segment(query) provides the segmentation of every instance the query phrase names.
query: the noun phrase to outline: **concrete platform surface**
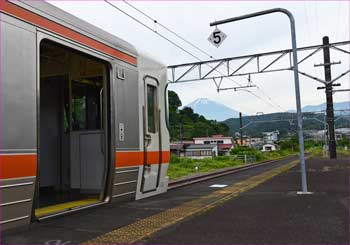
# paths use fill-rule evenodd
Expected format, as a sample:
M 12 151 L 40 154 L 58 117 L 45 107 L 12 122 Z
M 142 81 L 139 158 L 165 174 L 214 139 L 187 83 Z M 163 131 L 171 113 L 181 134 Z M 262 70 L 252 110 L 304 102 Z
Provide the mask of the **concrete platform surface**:
M 232 199 L 205 213 L 185 220 L 163 230 L 140 242 L 150 244 L 165 244 L 169 243 L 178 244 L 350 244 L 350 231 L 349 227 L 350 217 L 350 197 L 349 193 L 350 189 L 350 157 L 340 157 L 336 160 L 331 160 L 319 158 L 313 158 L 307 161 L 307 170 L 309 190 L 315 194 L 309 195 L 297 195 L 295 191 L 300 190 L 300 171 L 298 166 L 246 192 L 242 193 L 239 197 Z
M 113 203 L 85 210 L 65 216 L 45 220 L 39 223 L 33 223 L 29 229 L 13 230 L 1 233 L 1 244 L 77 244 L 85 242 L 112 231 L 116 229 L 124 227 L 151 216 L 156 215 L 178 206 L 204 197 L 218 190 L 219 189 L 208 187 L 215 184 L 231 185 L 278 167 L 283 166 L 298 158 L 294 156 L 287 159 L 277 161 L 266 165 L 221 177 L 172 190 L 164 194 L 142 200 L 120 203 Z M 175 231 L 180 227 L 176 224 L 174 227 L 159 233 L 153 240 L 149 240 L 149 242 L 169 242 L 182 243 L 187 241 L 180 238 L 183 236 Z M 184 235 L 190 242 L 199 243 L 202 241 L 198 236 L 204 235 L 196 229 L 190 228 L 194 237 Z M 294 179 L 290 189 L 295 190 L 300 186 Z M 194 222 L 197 218 L 181 223 L 186 226 L 187 222 Z M 211 239 L 203 242 L 210 243 Z M 240 211 L 236 212 L 245 212 L 244 210 Z M 169 240 L 168 235 L 162 236 L 169 233 Z

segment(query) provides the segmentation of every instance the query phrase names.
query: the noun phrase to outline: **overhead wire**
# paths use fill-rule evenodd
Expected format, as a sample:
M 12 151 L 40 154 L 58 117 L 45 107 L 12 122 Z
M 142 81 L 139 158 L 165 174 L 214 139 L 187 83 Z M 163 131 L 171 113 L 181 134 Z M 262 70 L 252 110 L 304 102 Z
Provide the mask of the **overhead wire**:
M 314 30 L 316 31 L 316 35 L 314 36 L 319 37 L 319 32 L 320 34 L 319 29 L 320 29 L 319 27 L 318 10 L 318 1 L 316 0 L 314 0 L 314 14 L 315 28 Z M 320 77 L 323 73 L 322 72 L 319 68 L 314 66 L 314 72 L 316 73 L 316 77 Z
M 341 6 L 341 2 L 342 1 L 338 0 L 337 15 L 337 27 L 341 26 L 340 25 L 341 14 L 340 12 Z M 339 33 L 341 29 L 340 28 L 336 28 L 335 38 L 336 42 L 338 39 Z
M 185 38 L 169 28 L 162 24 L 158 21 L 143 11 L 137 8 L 133 5 L 128 2 L 129 1 L 123 0 L 122 0 L 123 2 L 150 20 L 164 29 L 177 37 L 183 41 L 199 51 L 205 55 L 212 59 L 216 59 L 216 58 L 196 45 L 186 39 Z M 273 106 L 277 105 L 276 106 L 284 111 L 286 111 L 285 109 L 281 107 L 278 103 L 274 102 L 271 97 L 266 94 L 260 87 L 257 87 L 258 90 L 271 101 L 272 105 Z M 235 81 L 231 78 L 227 78 L 230 80 L 236 83 L 237 85 L 242 86 L 241 84 Z M 266 103 L 262 97 L 261 100 L 262 100 Z
M 106 0 L 103 1 L 115 9 L 127 16 L 154 33 L 170 43 L 181 50 L 199 61 L 203 61 L 199 57 L 193 54 L 189 51 L 185 49 L 178 44 L 166 37 L 142 22 L 135 17 L 118 7 Z M 177 34 L 174 34 L 175 32 L 170 30 L 170 29 L 159 23 L 154 19 L 142 11 L 138 9 L 129 3 L 123 0 L 126 3 L 131 7 L 141 13 L 156 24 L 160 25 L 163 28 L 175 35 L 183 40 L 187 40 L 186 39 Z M 250 91 L 250 93 L 267 104 L 274 107 L 280 107 L 273 104 L 269 101 L 267 101 L 262 98 L 254 93 Z M 201 48 L 197 47 L 196 49 L 212 58 L 213 58 L 210 54 L 201 49 Z M 237 84 L 238 86 L 242 86 L 243 85 L 239 83 L 231 78 L 227 78 Z M 185 42 L 187 43 L 194 47 L 197 46 L 192 43 L 188 41 Z M 218 70 L 215 70 L 222 75 L 224 75 L 223 73 Z M 212 66 L 208 65 L 210 68 L 214 68 Z
M 178 48 L 180 49 L 189 55 L 198 60 L 200 60 L 200 58 L 194 55 L 190 52 L 186 50 L 179 45 L 169 39 L 158 32 L 154 30 L 150 27 L 140 21 L 136 18 L 124 11 L 118 7 L 111 3 L 106 0 L 104 0 L 105 2 L 114 8 L 121 12 L 127 16 L 140 24 L 149 30 L 155 33 Z
M 122 0 L 123 2 L 135 10 L 143 15 L 150 20 L 162 27 L 162 28 L 166 30 L 177 37 L 191 46 L 204 54 L 210 57 L 210 58 L 214 58 L 214 57 L 204 50 L 186 39 L 180 35 L 173 31 L 169 28 L 159 22 L 155 19 L 150 16 L 143 11 L 137 8 L 133 5 L 128 2 L 129 1 L 123 0 Z

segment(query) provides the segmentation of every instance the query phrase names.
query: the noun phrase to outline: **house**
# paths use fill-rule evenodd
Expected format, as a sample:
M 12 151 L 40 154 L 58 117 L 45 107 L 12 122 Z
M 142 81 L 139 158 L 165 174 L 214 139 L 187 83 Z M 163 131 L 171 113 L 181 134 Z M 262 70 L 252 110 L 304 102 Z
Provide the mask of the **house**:
M 170 145 L 170 150 L 171 154 L 174 154 L 178 156 L 179 157 L 184 157 L 185 155 L 185 149 L 187 145 L 193 144 L 193 141 L 183 141 L 179 142 L 171 142 Z
M 218 154 L 216 155 L 229 155 L 230 150 L 234 148 L 234 142 L 233 137 L 226 136 L 220 135 L 214 135 L 211 137 L 203 137 L 193 138 L 194 144 L 203 144 L 205 145 L 210 144 L 214 144 L 218 146 Z
M 257 148 L 262 146 L 263 144 L 263 139 L 261 138 L 248 138 L 248 146 L 253 148 Z
M 266 143 L 268 144 L 264 144 L 262 147 L 262 151 L 261 149 L 262 152 L 275 151 L 276 149 L 276 145 L 274 144 Z
M 278 141 L 278 139 L 279 131 L 277 130 L 275 131 L 269 132 L 265 132 L 261 133 L 263 134 L 263 139 L 264 143 L 267 143 L 272 144 Z
M 325 140 L 325 130 L 304 130 L 304 139 L 306 140 L 323 141 Z
M 343 138 L 344 137 L 350 140 L 350 128 L 337 128 L 339 129 L 335 129 L 336 136 L 336 140 L 339 140 Z
M 305 139 L 317 141 L 323 141 L 327 140 L 327 130 L 306 130 L 305 129 L 304 134 Z M 349 139 L 350 139 L 350 128 L 337 128 L 339 129 L 335 129 L 335 137 L 336 141 L 338 141 L 345 137 Z
M 214 135 L 211 137 L 203 137 L 193 138 L 194 142 L 194 144 L 233 144 L 233 137 L 228 137 L 221 135 Z
M 238 136 L 238 138 L 236 138 L 235 143 L 239 146 L 249 146 L 249 140 L 248 136 L 243 136 L 242 139 Z
M 187 157 L 194 159 L 212 158 L 217 156 L 218 154 L 218 145 L 216 144 L 190 144 L 185 147 L 184 156 Z
M 234 147 L 233 144 L 218 144 L 218 155 L 223 156 L 229 156 L 230 154 L 231 149 L 235 148 Z

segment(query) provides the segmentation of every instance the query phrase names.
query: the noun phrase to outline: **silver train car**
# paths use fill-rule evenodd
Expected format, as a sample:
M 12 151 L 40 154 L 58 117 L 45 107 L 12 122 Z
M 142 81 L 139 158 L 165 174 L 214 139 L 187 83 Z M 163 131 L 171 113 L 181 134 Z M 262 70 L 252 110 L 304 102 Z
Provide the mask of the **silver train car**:
M 165 66 L 144 55 L 140 55 L 132 45 L 43 1 L 12 1 L 0 0 L 1 39 L 0 126 L 0 225 L 2 230 L 28 225 L 34 221 L 81 209 L 127 199 L 132 200 L 144 198 L 166 192 L 168 184 L 167 170 L 170 158 L 169 143 L 169 134 L 167 125 L 166 70 Z

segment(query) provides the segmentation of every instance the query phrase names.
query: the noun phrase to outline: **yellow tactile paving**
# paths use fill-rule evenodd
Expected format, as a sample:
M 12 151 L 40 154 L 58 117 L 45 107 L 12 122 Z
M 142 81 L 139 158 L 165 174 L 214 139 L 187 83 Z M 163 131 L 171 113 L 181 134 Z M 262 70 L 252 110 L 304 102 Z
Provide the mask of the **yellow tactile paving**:
M 219 205 L 224 202 L 237 196 L 241 193 L 253 188 L 262 183 L 288 170 L 297 165 L 300 161 L 296 160 L 289 163 L 257 175 L 227 187 L 211 193 L 207 195 L 154 215 L 117 229 L 88 241 L 83 244 L 130 244 L 141 240 L 151 235 L 160 230 L 170 226 L 188 217 L 199 214 Z
M 55 205 L 50 206 L 42 208 L 36 209 L 35 212 L 35 216 L 39 218 L 45 216 L 52 214 L 58 213 L 60 212 L 74 208 L 91 205 L 99 202 L 99 200 L 97 199 L 89 198 L 91 199 L 86 199 L 82 200 L 69 202 Z

